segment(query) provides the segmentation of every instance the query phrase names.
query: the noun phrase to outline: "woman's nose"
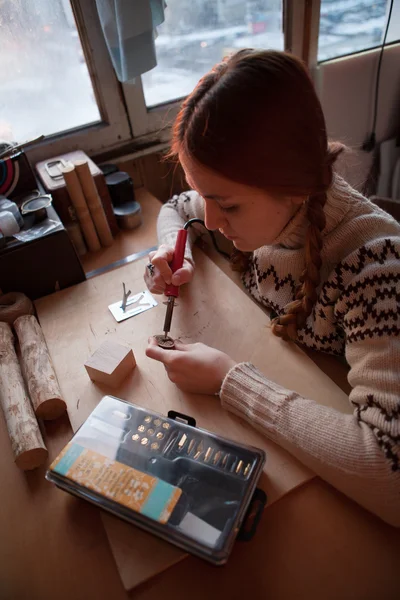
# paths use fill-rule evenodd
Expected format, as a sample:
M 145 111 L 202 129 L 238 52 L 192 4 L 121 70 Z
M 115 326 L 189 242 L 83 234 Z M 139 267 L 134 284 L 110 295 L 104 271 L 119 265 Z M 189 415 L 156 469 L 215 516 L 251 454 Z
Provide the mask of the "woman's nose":
M 205 224 L 208 230 L 216 230 L 222 228 L 226 222 L 226 218 L 215 200 L 205 199 Z

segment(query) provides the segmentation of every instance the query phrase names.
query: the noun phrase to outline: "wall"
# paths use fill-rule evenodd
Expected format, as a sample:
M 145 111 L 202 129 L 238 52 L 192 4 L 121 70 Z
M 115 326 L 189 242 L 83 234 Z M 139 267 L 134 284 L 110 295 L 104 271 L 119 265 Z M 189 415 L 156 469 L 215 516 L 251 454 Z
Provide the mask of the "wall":
M 320 96 L 325 115 L 330 138 L 342 141 L 355 151 L 345 161 L 341 160 L 339 168 L 351 183 L 361 188 L 367 180 L 372 165 L 373 153 L 366 153 L 359 150 L 365 139 L 371 131 L 377 67 L 379 51 L 375 50 L 349 57 L 330 61 L 319 66 L 316 76 L 316 83 Z M 382 59 L 377 124 L 377 143 L 392 137 L 399 133 L 400 123 L 400 44 L 386 48 Z
M 151 193 L 161 201 L 165 202 L 175 194 L 179 193 L 188 187 L 185 181 L 184 175 L 181 167 L 172 162 L 165 159 L 164 155 L 160 151 L 134 159 L 126 160 L 122 159 L 109 161 L 117 165 L 119 170 L 127 172 L 131 176 L 135 188 L 143 186 Z

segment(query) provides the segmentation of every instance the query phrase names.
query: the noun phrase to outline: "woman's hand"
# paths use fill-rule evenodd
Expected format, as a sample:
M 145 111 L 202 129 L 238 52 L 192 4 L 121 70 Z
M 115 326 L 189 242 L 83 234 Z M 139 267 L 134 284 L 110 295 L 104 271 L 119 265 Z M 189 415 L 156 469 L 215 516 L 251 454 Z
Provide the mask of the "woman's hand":
M 191 281 L 194 273 L 194 267 L 188 260 L 184 259 L 182 267 L 173 273 L 170 268 L 169 264 L 172 260 L 174 253 L 174 249 L 166 245 L 161 245 L 156 252 L 154 251 L 149 254 L 149 261 L 154 267 L 152 275 L 146 266 L 144 277 L 145 282 L 150 292 L 156 294 L 161 294 L 164 292 L 166 285 L 172 284 L 178 286 Z
M 200 343 L 184 344 L 178 341 L 175 342 L 175 350 L 167 350 L 159 347 L 155 339 L 150 337 L 146 352 L 147 356 L 163 363 L 169 378 L 179 388 L 184 391 L 189 392 L 208 394 L 214 394 L 220 391 L 223 380 L 230 369 L 237 363 L 225 353 Z

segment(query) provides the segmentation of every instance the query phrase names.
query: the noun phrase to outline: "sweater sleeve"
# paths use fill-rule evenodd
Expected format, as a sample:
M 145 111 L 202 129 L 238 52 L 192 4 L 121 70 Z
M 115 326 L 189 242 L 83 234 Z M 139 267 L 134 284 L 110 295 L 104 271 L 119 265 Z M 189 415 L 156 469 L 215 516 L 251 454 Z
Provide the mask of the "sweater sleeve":
M 346 415 L 317 403 L 270 381 L 249 363 L 238 364 L 226 375 L 221 392 L 222 406 L 252 423 L 268 437 L 285 448 L 321 477 L 348 496 L 392 525 L 400 527 L 400 321 L 400 260 L 396 249 L 392 246 L 393 252 L 387 252 L 384 258 L 379 254 L 360 269 L 354 268 L 355 275 L 345 285 L 335 307 L 335 315 L 345 334 L 346 342 L 346 357 L 350 366 L 349 379 L 352 389 L 349 399 L 354 408 L 353 414 Z M 375 257 L 372 249 L 370 257 Z
M 203 198 L 196 192 L 191 190 L 175 196 L 162 206 L 159 215 L 157 223 L 157 230 L 158 240 L 160 244 L 165 244 L 174 247 L 178 230 L 190 219 L 197 218 L 204 220 L 204 203 Z M 193 263 L 192 248 L 196 238 L 205 233 L 205 229 L 198 224 L 194 224 L 189 230 L 188 241 L 186 248 L 185 257 Z

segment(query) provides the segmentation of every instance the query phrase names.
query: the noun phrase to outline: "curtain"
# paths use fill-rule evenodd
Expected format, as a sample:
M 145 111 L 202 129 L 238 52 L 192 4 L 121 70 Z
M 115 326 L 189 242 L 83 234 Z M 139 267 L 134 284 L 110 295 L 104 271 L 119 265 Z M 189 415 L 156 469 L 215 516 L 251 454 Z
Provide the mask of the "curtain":
M 164 11 L 167 3 L 163 0 L 96 0 L 97 9 L 104 35 L 114 68 L 120 82 L 128 82 L 134 80 L 137 76 L 150 70 L 157 65 L 155 43 L 156 29 L 164 20 Z

